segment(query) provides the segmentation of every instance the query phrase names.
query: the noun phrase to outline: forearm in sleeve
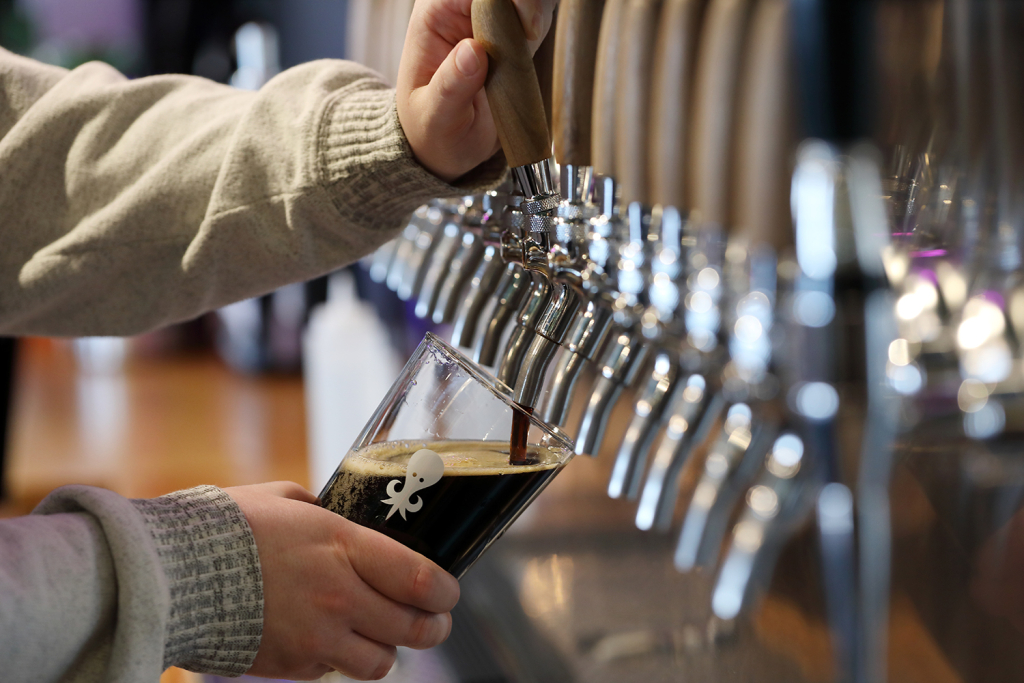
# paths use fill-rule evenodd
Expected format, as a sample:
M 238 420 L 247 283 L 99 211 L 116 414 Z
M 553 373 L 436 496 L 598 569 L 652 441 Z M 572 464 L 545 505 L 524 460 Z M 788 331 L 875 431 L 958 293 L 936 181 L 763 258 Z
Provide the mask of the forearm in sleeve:
M 76 486 L 56 490 L 31 516 L 0 521 L 0 680 L 11 683 L 133 683 L 157 680 L 164 669 L 174 665 L 206 673 L 236 676 L 249 669 L 261 642 L 263 609 L 261 571 L 255 543 L 243 513 L 226 493 L 214 487 L 200 487 L 149 500 L 128 500 L 102 489 Z
M 417 165 L 398 122 L 393 93 L 372 73 L 350 62 L 330 60 L 310 63 L 281 73 L 258 92 L 241 91 L 190 76 L 160 76 L 129 80 L 107 66 L 93 62 L 68 73 L 0 52 L 0 334 L 126 335 L 189 318 L 207 310 L 325 273 L 363 256 L 395 234 L 405 216 L 430 197 L 465 194 L 494 183 L 503 172 L 500 157 L 475 170 L 453 186 L 442 182 Z

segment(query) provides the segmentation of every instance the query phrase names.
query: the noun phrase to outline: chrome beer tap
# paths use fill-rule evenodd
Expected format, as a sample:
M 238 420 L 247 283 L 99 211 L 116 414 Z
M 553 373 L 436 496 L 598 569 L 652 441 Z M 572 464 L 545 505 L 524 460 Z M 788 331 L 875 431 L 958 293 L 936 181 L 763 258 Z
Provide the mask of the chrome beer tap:
M 685 380 L 669 398 L 662 417 L 665 429 L 648 468 L 646 453 L 623 453 L 623 460 L 631 464 L 630 494 L 641 497 L 635 520 L 639 528 L 668 530 L 679 490 L 678 480 L 694 448 L 702 444 L 721 422 L 721 415 L 730 402 L 722 392 L 722 370 L 727 359 L 719 339 L 726 307 L 726 245 L 721 225 L 727 225 L 731 209 L 727 189 L 732 181 L 728 161 L 733 152 L 731 122 L 735 116 L 734 94 L 738 91 L 740 64 L 738 46 L 744 42 L 750 2 L 712 2 L 704 13 L 703 32 L 698 49 L 688 53 L 698 31 L 694 6 L 669 2 L 664 9 L 659 38 L 659 59 L 671 66 L 660 73 L 653 108 L 659 129 L 656 139 L 664 138 L 685 152 L 674 160 L 657 147 L 650 151 L 656 169 L 653 198 L 671 209 L 662 210 L 663 225 L 667 216 L 685 228 L 686 252 L 680 251 L 681 279 L 675 288 L 680 300 L 673 337 L 681 338 L 675 349 L 686 363 Z M 678 86 L 671 81 L 693 74 L 692 101 L 683 96 L 684 107 L 679 106 Z M 679 212 L 683 206 L 692 207 L 684 224 Z M 662 278 L 662 287 L 671 295 L 670 279 Z M 681 108 L 688 116 L 672 116 Z M 683 142 L 692 140 L 692 149 Z
M 698 139 L 704 134 L 695 132 L 696 100 L 691 97 L 695 77 L 699 77 L 699 63 L 706 69 L 722 60 L 702 57 L 694 45 L 708 41 L 709 46 L 722 41 L 700 36 L 703 24 L 703 3 L 686 0 L 665 0 L 658 21 L 651 100 L 651 127 L 649 158 L 651 198 L 660 214 L 661 235 L 650 266 L 649 302 L 644 329 L 660 339 L 660 346 L 678 356 L 679 378 L 665 399 L 660 425 L 652 424 L 650 430 L 660 429 L 660 440 L 647 466 L 648 454 L 629 448 L 620 449 L 620 462 L 628 465 L 630 494 L 635 496 L 641 479 L 643 483 L 636 518 L 638 528 L 668 530 L 679 487 L 677 483 L 692 444 L 701 444 L 709 435 L 725 404 L 719 393 L 715 373 L 719 319 L 718 308 L 722 294 L 721 261 L 722 248 L 718 228 L 703 221 L 701 211 L 689 215 L 688 207 L 694 206 L 692 173 L 703 174 L 713 169 L 692 169 L 691 138 Z M 637 419 L 640 425 L 648 404 L 640 402 Z M 656 377 L 649 383 L 657 387 Z
M 506 266 L 500 251 L 502 226 L 501 221 L 501 214 L 507 203 L 507 192 L 487 192 L 479 197 L 480 210 L 468 224 L 468 229 L 478 232 L 483 248 L 480 260 L 467 285 L 467 294 L 459 300 L 454 317 L 454 325 L 452 340 L 454 345 L 469 350 L 473 348 L 481 315 L 491 298 L 496 292 Z
M 569 0 L 560 6 L 555 31 L 553 82 L 553 137 L 555 157 L 561 166 L 561 185 L 564 198 L 557 211 L 559 220 L 548 254 L 549 269 L 556 282 L 563 283 L 578 301 L 571 319 L 566 315 L 573 301 L 552 306 L 525 355 L 526 372 L 520 373 L 516 387 L 517 400 L 528 405 L 537 405 L 549 423 L 569 432 L 568 409 L 573 402 L 580 376 L 589 369 L 592 377 L 596 372 L 593 359 L 610 326 L 611 313 L 592 286 L 598 267 L 591 260 L 590 246 L 594 236 L 592 222 L 601 212 L 596 199 L 597 184 L 592 164 L 591 116 L 593 100 L 595 64 L 603 0 Z
M 386 285 L 403 300 L 418 297 L 426 272 L 425 266 L 429 264 L 433 251 L 437 247 L 437 235 L 443 228 L 444 214 L 435 201 L 418 209 L 404 230 L 395 248 L 395 253 L 387 275 Z
M 602 352 L 596 343 L 593 348 L 600 354 L 596 364 L 597 376 L 589 390 L 590 394 L 577 429 L 576 453 L 596 456 L 601 451 L 610 415 L 625 387 L 635 382 L 649 353 L 640 333 L 632 329 L 631 311 L 621 305 L 630 295 L 623 297 L 622 284 L 635 288 L 637 281 L 629 275 L 620 276 L 620 261 L 626 244 L 630 243 L 629 226 L 621 211 L 618 193 L 620 136 L 638 129 L 639 114 L 631 111 L 630 127 L 619 125 L 626 81 L 619 62 L 626 47 L 624 35 L 629 3 L 624 0 L 607 0 L 604 6 L 599 34 L 595 72 L 592 125 L 592 159 L 598 185 L 602 191 L 601 213 L 591 221 L 590 253 L 593 266 L 586 278 L 592 301 L 606 302 L 612 313 L 612 321 L 599 328 L 608 337 Z M 626 250 L 627 257 L 633 258 L 642 253 L 642 246 L 640 252 Z M 638 48 L 642 55 L 646 45 Z M 627 153 L 636 152 L 627 146 Z
M 664 320 L 672 320 L 675 306 L 669 311 L 652 304 L 651 295 L 659 293 L 656 287 L 677 281 L 681 272 L 682 226 L 671 211 L 668 223 L 664 223 L 661 207 L 652 208 L 651 160 L 654 143 L 648 132 L 654 96 L 653 61 L 657 44 L 658 24 L 663 8 L 662 1 L 629 2 L 623 18 L 624 49 L 619 66 L 624 83 L 618 104 L 616 149 L 622 200 L 625 206 L 630 239 L 621 251 L 619 260 L 620 296 L 616 304 L 616 315 L 631 322 L 655 357 L 652 370 L 643 384 L 633 411 L 633 416 L 619 446 L 608 488 L 609 495 L 614 498 L 625 496 L 633 500 L 638 496 L 650 446 L 679 373 L 679 344 L 677 335 L 668 334 Z
M 473 34 L 487 49 L 491 65 L 486 90 L 500 140 L 522 198 L 510 214 L 512 225 L 502 236 L 502 252 L 506 260 L 521 263 L 523 274 L 513 273 L 511 265 L 504 285 L 509 294 L 494 312 L 477 344 L 478 362 L 494 361 L 503 325 L 498 324 L 511 315 L 512 302 L 524 280 L 528 280 L 530 290 L 520 308 L 517 323 L 503 349 L 496 369 L 498 378 L 512 388 L 533 334 L 550 301 L 563 302 L 571 309 L 572 296 L 565 296 L 544 277 L 548 271 L 547 253 L 556 222 L 556 211 L 561 199 L 553 184 L 550 159 L 551 147 L 542 95 L 523 29 L 513 5 L 507 0 L 475 0 L 472 9 Z
M 461 217 L 461 225 L 462 231 L 460 243 L 451 260 L 446 274 L 438 289 L 437 299 L 430 318 L 435 324 L 454 323 L 461 303 L 466 297 L 467 289 L 484 257 L 487 246 L 478 228 L 483 219 L 482 214 L 486 211 L 482 197 L 469 197 L 464 200 L 466 210 Z
M 799 523 L 800 499 L 790 493 L 806 491 L 797 485 L 799 475 L 805 464 L 804 442 L 795 434 L 787 431 L 776 438 L 758 480 L 745 494 L 743 507 L 738 520 L 731 529 L 727 548 L 718 573 L 712 597 L 712 609 L 719 618 L 729 620 L 737 616 L 748 599 L 752 588 L 752 580 L 773 564 L 774 556 L 781 548 L 780 541 Z
M 441 200 L 439 204 L 444 214 L 442 227 L 436 238 L 432 253 L 424 263 L 425 270 L 415 308 L 415 313 L 418 318 L 433 319 L 445 281 L 450 278 L 454 264 L 467 237 L 471 247 L 475 242 L 475 235 L 462 231 L 461 220 L 471 205 L 471 201 L 462 200 Z

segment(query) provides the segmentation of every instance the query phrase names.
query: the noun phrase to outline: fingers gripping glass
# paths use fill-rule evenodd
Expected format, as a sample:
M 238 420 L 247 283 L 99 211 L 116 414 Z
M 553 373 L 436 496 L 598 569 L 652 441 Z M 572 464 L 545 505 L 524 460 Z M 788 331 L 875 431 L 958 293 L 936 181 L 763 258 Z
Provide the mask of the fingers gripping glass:
M 430 558 L 458 578 L 462 576 L 489 545 L 494 542 L 572 457 L 572 443 L 514 403 L 507 388 L 484 374 L 457 351 L 429 332 L 321 493 L 321 505 L 347 518 L 383 533 Z M 514 425 L 526 448 L 509 449 Z

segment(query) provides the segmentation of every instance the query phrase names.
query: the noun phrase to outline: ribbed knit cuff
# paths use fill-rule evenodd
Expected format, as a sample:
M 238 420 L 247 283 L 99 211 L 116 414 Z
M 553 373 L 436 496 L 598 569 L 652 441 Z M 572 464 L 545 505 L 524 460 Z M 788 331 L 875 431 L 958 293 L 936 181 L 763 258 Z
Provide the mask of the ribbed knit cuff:
M 153 537 L 168 580 L 171 601 L 164 666 L 176 666 L 198 672 L 227 676 L 240 676 L 251 667 L 261 640 L 263 617 L 263 596 L 260 564 L 254 538 L 242 511 L 224 491 L 212 486 L 203 486 L 153 499 L 131 501 L 142 515 Z
M 374 229 L 393 229 L 418 207 L 433 198 L 465 196 L 495 187 L 503 178 L 506 170 L 504 157 L 499 153 L 451 184 L 444 182 L 426 170 L 416 161 L 398 118 L 394 91 L 376 79 L 365 77 L 338 91 L 324 114 L 318 141 L 320 173 L 342 215 L 352 216 L 361 224 Z

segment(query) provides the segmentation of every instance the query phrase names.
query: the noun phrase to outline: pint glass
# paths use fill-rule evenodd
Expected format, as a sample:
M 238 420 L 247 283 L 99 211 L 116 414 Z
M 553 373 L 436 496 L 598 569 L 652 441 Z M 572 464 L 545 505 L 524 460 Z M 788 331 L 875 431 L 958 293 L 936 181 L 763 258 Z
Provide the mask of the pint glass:
M 459 579 L 489 545 L 493 543 L 573 456 L 572 442 L 512 401 L 510 391 L 436 336 L 428 333 L 321 493 L 320 505 L 353 521 L 387 535 L 426 556 Z

